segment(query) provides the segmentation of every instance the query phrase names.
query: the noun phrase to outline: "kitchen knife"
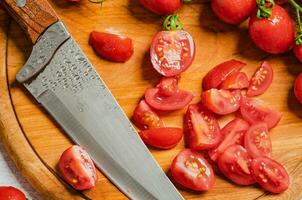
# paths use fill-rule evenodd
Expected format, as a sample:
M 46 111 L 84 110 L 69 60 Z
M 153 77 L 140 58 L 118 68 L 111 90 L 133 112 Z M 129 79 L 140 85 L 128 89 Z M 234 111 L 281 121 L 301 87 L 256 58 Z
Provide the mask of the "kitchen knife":
M 18 73 L 16 78 L 50 114 L 72 139 L 76 143 L 84 147 L 91 156 L 100 170 L 123 192 L 131 199 L 144 200 L 178 200 L 183 198 L 179 193 L 153 158 L 124 113 L 98 74 L 57 16 L 46 0 L 27 0 L 23 7 L 17 6 L 17 0 L 0 0 L 4 6 L 19 23 L 34 44 L 31 55 L 23 67 Z

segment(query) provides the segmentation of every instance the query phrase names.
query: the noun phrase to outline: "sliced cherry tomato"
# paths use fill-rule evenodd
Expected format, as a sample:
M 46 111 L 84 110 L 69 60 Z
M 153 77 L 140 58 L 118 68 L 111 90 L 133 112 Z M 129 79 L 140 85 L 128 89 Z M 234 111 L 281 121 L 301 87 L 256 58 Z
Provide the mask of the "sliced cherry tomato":
M 243 0 L 239 1 L 235 0 L 212 0 L 211 3 L 212 8 L 215 13 L 220 19 L 226 23 L 231 24 L 239 24 L 246 20 L 251 14 L 252 12 L 256 7 L 256 1 L 254 0 Z
M 251 124 L 255 124 L 261 122 L 265 122 L 267 125 L 268 129 L 270 129 L 276 126 L 279 122 L 282 116 L 280 112 L 273 110 L 271 107 L 264 105 L 264 102 L 258 99 L 252 98 L 243 97 L 241 98 L 240 107 L 240 111 L 243 118 L 245 120 Z
M 193 104 L 188 107 L 188 109 L 185 118 L 184 124 L 186 136 L 186 138 L 188 142 L 188 146 L 192 149 L 198 150 L 202 150 L 209 149 L 215 147 L 219 143 L 221 139 L 220 128 L 218 123 L 216 119 L 213 114 L 212 114 L 201 106 L 200 104 Z
M 273 80 L 273 71 L 272 67 L 269 62 L 266 61 L 265 60 L 257 70 L 251 79 L 249 87 L 247 91 L 246 95 L 250 97 L 255 96 L 261 95 L 262 94 L 268 89 L 271 84 Z
M 152 129 L 146 130 L 140 132 L 139 134 L 142 139 L 146 145 L 150 145 L 149 146 L 161 149 L 169 149 L 174 147 L 179 143 L 182 138 L 183 134 L 183 130 L 180 128 L 156 128 Z
M 226 79 L 231 75 L 241 70 L 246 64 L 240 61 L 232 59 L 233 60 L 229 60 L 218 65 L 208 72 L 206 76 L 203 79 L 203 84 L 202 82 L 203 88 L 204 90 L 208 90 L 214 88 L 218 88 L 219 85 Z
M 236 95 L 231 92 L 227 90 L 226 90 L 211 89 L 206 91 L 201 94 L 201 101 L 206 108 L 217 114 L 223 115 L 232 113 L 239 109 L 240 101 L 239 96 Z
M 217 161 L 217 159 L 220 155 L 222 153 L 230 146 L 235 144 L 242 145 L 244 144 L 243 141 L 244 136 L 249 127 L 249 124 L 240 118 L 235 118 L 235 119 L 229 122 L 221 131 L 222 139 L 218 146 L 214 149 L 208 151 L 209 156 L 213 161 Z
M 255 181 L 251 174 L 250 167 L 251 158 L 245 149 L 240 145 L 234 145 L 230 146 L 219 156 L 218 161 L 218 166 L 221 172 L 228 178 L 235 183 L 241 185 L 250 185 L 254 183 L 255 183 Z
M 293 51 L 297 59 L 301 62 L 302 62 L 302 45 L 294 45 Z
M 60 158 L 59 163 L 59 169 L 60 173 L 64 179 L 66 181 L 74 188 L 78 190 L 85 190 L 93 188 L 95 186 L 97 178 L 96 171 L 94 164 L 87 152 L 81 147 L 77 145 L 73 145 L 73 146 L 64 151 Z
M 186 70 L 191 64 L 195 56 L 195 45 L 192 36 L 188 32 L 181 30 L 177 30 L 173 31 L 161 31 L 154 36 L 151 47 L 150 52 L 151 61 L 155 70 L 164 76 L 169 77 L 173 76 L 178 75 Z
M 1 186 L 0 189 L 0 199 L 3 200 L 26 200 L 26 198 L 23 192 L 22 192 L 18 189 L 14 187 L 10 186 Z
M 171 168 L 171 172 L 172 176 L 175 181 L 183 186 L 192 190 L 199 191 L 205 191 L 210 189 L 214 186 L 215 180 L 215 176 L 212 168 L 202 155 L 196 151 L 194 151 L 189 149 L 185 149 L 179 153 L 174 159 Z
M 249 86 L 249 82 L 248 78 L 246 74 L 242 72 L 237 72 L 231 75 L 225 80 L 221 83 L 220 88 L 221 89 L 243 89 L 248 87 Z
M 251 126 L 247 132 L 246 133 L 244 139 L 244 146 L 247 150 L 250 155 L 254 158 L 263 156 L 270 157 L 271 157 L 272 149 L 272 145 L 267 127 L 267 124 L 262 122 Z
M 273 54 L 278 54 L 283 53 L 287 51 L 292 47 L 294 43 L 295 33 L 295 27 L 292 20 L 288 14 L 285 9 L 278 5 L 275 5 L 272 9 L 272 13 L 270 17 L 268 18 L 257 19 L 256 12 L 252 14 L 249 22 L 249 33 L 252 39 L 257 46 L 264 51 Z
M 285 168 L 280 164 L 274 160 L 271 159 L 266 157 L 259 157 L 252 160 L 251 164 L 251 168 L 252 174 L 254 178 L 261 186 L 261 187 L 270 192 L 275 193 L 280 193 L 284 191 L 289 187 L 289 183 L 290 183 L 288 174 Z
M 178 85 L 179 77 L 164 77 L 160 80 L 159 84 L 155 87 L 159 88 L 161 94 L 165 96 L 171 96 L 179 91 Z
M 171 96 L 165 96 L 161 94 L 159 88 L 151 88 L 146 90 L 145 95 L 146 102 L 152 107 L 158 110 L 162 110 L 167 111 L 175 110 L 183 108 L 191 102 L 193 98 L 194 97 L 192 93 L 186 91 L 180 90 L 178 92 Z
M 181 6 L 181 0 L 139 0 L 142 5 L 147 9 L 159 15 L 166 15 L 171 14 L 178 10 Z
M 298 101 L 302 104 L 302 72 L 296 79 L 294 85 L 294 93 Z
M 143 130 L 148 129 L 163 127 L 164 126 L 163 122 L 159 116 L 157 114 L 145 101 L 146 100 L 141 100 L 138 106 L 135 108 L 132 119 L 135 125 L 139 128 Z

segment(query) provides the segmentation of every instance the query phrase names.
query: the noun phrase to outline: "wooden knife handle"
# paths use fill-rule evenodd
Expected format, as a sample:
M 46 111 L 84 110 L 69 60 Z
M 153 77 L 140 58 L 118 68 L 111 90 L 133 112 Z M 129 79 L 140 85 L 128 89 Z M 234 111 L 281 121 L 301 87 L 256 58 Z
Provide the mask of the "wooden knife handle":
M 17 0 L 0 0 L 0 2 L 25 31 L 29 38 L 34 44 L 38 38 L 49 26 L 58 21 L 58 17 L 53 9 L 47 1 L 48 0 L 26 0 L 26 3 L 24 7 L 17 7 Z

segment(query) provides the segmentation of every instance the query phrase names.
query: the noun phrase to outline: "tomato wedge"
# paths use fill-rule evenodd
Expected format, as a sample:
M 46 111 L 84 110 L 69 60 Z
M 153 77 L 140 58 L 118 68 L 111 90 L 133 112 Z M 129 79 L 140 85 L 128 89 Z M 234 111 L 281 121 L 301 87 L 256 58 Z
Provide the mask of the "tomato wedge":
M 269 62 L 266 61 L 265 60 L 257 70 L 251 79 L 250 84 L 247 91 L 246 95 L 249 97 L 261 95 L 262 94 L 268 89 L 272 82 L 273 78 L 273 71 L 272 67 Z
M 215 180 L 213 169 L 200 153 L 189 149 L 185 149 L 179 153 L 174 159 L 171 168 L 171 172 L 172 176 L 175 181 L 183 186 L 192 190 L 199 191 L 205 191 L 210 189 L 214 186 Z
M 242 72 L 237 72 L 231 75 L 225 80 L 221 83 L 220 88 L 221 89 L 243 89 L 248 87 L 249 86 L 249 82 L 248 78 L 246 74 Z
M 240 118 L 235 118 L 226 125 L 225 126 L 221 131 L 222 139 L 218 146 L 214 149 L 208 151 L 208 154 L 211 159 L 211 160 L 216 161 L 220 154 L 224 152 L 228 147 L 234 144 L 243 145 L 243 139 L 246 132 L 249 128 L 249 124 L 245 121 Z
M 257 123 L 259 124 L 252 125 L 246 133 L 244 139 L 244 146 L 247 150 L 250 155 L 254 158 L 263 156 L 270 157 L 271 157 L 272 149 L 272 145 L 266 123 Z
M 152 41 L 150 52 L 151 61 L 155 70 L 159 72 L 161 75 L 169 77 L 173 76 L 178 75 L 186 70 L 192 63 L 195 56 L 195 45 L 192 36 L 187 32 L 183 30 L 177 30 L 173 31 L 161 31 L 157 33 L 154 37 Z
M 81 147 L 77 145 L 73 145 L 73 146 L 64 151 L 60 158 L 59 163 L 59 169 L 60 173 L 64 179 L 66 181 L 74 188 L 78 190 L 85 190 L 93 188 L 95 186 L 97 178 L 96 171 L 94 164 L 87 152 Z
M 259 157 L 252 160 L 251 164 L 251 168 L 252 174 L 255 179 L 261 186 L 261 187 L 270 192 L 275 193 L 280 193 L 284 191 L 289 187 L 289 183 L 290 183 L 288 174 L 285 168 L 280 164 L 274 160 L 271 159 L 266 157 Z
M 214 88 L 218 88 L 219 85 L 231 75 L 241 70 L 246 64 L 240 61 L 232 59 L 233 60 L 229 60 L 218 65 L 208 72 L 206 76 L 203 79 L 203 84 L 202 82 L 203 88 L 204 90 L 208 90 Z
M 192 149 L 198 150 L 202 150 L 209 149 L 215 147 L 219 143 L 221 139 L 220 128 L 218 123 L 216 119 L 213 114 L 212 114 L 201 106 L 200 104 L 193 104 L 188 107 L 188 109 L 185 117 L 184 126 L 185 131 L 188 144 L 188 146 Z
M 278 124 L 281 119 L 282 116 L 280 112 L 273 110 L 271 107 L 264 105 L 264 102 L 258 99 L 250 98 L 246 97 L 242 97 L 241 99 L 240 106 L 240 111 L 243 118 L 245 120 L 251 124 L 255 124 L 261 122 L 265 122 L 267 125 L 268 129 L 270 129 L 274 127 Z
M 165 96 L 171 96 L 179 91 L 178 84 L 179 78 L 181 78 L 176 76 L 174 77 L 163 77 L 160 81 L 158 85 L 155 87 L 159 88 L 159 93 Z
M 239 109 L 240 101 L 240 96 L 227 90 L 225 90 L 211 89 L 201 93 L 201 101 L 206 108 L 217 114 L 224 115 L 232 113 L 238 110 Z
M 169 149 L 174 147 L 179 143 L 182 138 L 183 134 L 183 130 L 180 128 L 170 128 L 166 127 L 164 128 L 157 128 L 141 131 L 139 134 L 144 143 L 149 146 L 161 149 Z
M 191 102 L 193 98 L 194 97 L 192 93 L 182 90 L 180 90 L 171 96 L 166 96 L 162 95 L 159 88 L 151 88 L 146 90 L 145 95 L 145 99 L 148 104 L 155 109 L 160 110 L 166 111 L 177 110 L 183 108 Z
M 241 185 L 250 185 L 254 183 L 255 183 L 255 181 L 251 174 L 251 172 L 249 168 L 250 166 L 251 158 L 247 152 L 242 146 L 238 145 L 233 145 L 231 146 L 230 146 L 219 156 L 218 161 L 218 166 L 221 172 L 228 178 L 235 183 Z
M 18 189 L 14 187 L 10 186 L 0 186 L 0 199 L 3 200 L 26 200 L 26 198 L 23 192 L 22 192 Z

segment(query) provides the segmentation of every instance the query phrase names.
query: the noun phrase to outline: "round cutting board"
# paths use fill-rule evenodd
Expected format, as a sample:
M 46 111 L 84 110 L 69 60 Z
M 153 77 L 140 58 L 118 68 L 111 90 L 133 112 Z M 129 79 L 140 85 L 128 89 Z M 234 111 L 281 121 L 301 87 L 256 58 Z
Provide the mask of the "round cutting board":
M 272 85 L 266 93 L 259 97 L 283 113 L 283 117 L 278 126 L 271 131 L 271 137 L 273 145 L 273 158 L 284 164 L 289 171 L 291 182 L 290 188 L 285 192 L 279 195 L 273 195 L 264 191 L 257 186 L 242 187 L 232 184 L 221 176 L 217 175 L 215 187 L 211 191 L 199 193 L 195 193 L 182 189 L 180 191 L 186 199 L 202 199 L 206 200 L 223 199 L 238 199 L 242 200 L 261 199 L 289 199 L 293 200 L 302 198 L 302 106 L 298 104 L 293 95 L 292 88 L 294 79 L 301 70 L 301 65 L 290 53 L 279 56 L 268 55 L 256 48 L 248 37 L 247 22 L 238 27 L 226 25 L 217 19 L 211 10 L 209 2 L 198 0 L 194 0 L 193 3 L 183 6 L 179 14 L 186 30 L 191 33 L 196 43 L 197 50 L 195 59 L 192 65 L 181 77 L 180 87 L 193 92 L 196 96 L 192 102 L 198 102 L 201 89 L 201 79 L 215 65 L 232 58 L 238 59 L 249 64 L 243 69 L 250 77 L 263 59 L 268 60 L 274 67 L 274 80 Z M 73 190 L 64 183 L 57 172 L 58 159 L 63 151 L 73 144 L 70 140 L 43 109 L 15 79 L 15 75 L 28 58 L 32 46 L 16 23 L 1 10 L 0 47 L 1 78 L 0 83 L 0 122 L 1 137 L 11 156 L 22 173 L 31 184 L 47 199 L 102 199 L 119 200 L 127 198 L 99 172 L 97 185 L 94 189 L 80 193 Z M 160 78 L 159 74 L 154 71 L 149 60 L 149 47 L 153 35 L 161 29 L 161 18 L 145 10 L 138 4 L 138 0 L 108 0 L 102 4 L 92 4 L 87 0 L 83 0 L 77 4 L 68 3 L 63 0 L 54 0 L 50 2 L 108 86 L 125 112 L 130 117 L 135 107 L 143 95 L 146 88 L 154 86 Z M 135 52 L 132 58 L 124 64 L 109 62 L 98 57 L 88 44 L 89 33 L 93 30 L 119 32 L 132 38 L 134 42 Z M 168 172 L 171 162 L 180 150 L 184 148 L 183 141 L 173 149 L 164 151 L 150 149 L 155 158 L 164 170 Z M 182 127 L 182 119 L 185 109 L 165 114 L 163 118 L 167 126 Z M 231 117 L 220 119 L 221 125 L 225 124 Z

